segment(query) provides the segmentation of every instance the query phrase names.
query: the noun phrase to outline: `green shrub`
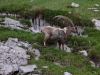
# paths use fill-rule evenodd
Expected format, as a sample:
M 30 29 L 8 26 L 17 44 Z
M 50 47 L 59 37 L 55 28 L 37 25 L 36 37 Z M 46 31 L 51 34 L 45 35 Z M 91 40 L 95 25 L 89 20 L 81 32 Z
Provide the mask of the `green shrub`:
M 31 24 L 29 20 L 25 19 L 21 19 L 20 22 L 24 25 L 28 25 L 26 26 L 31 27 Z
M 15 29 L 12 30 L 12 29 L 8 27 L 4 27 L 0 26 L 0 34 L 1 32 L 0 36 L 0 40 L 5 40 L 9 38 L 9 37 L 18 38 L 20 40 L 22 40 L 27 41 L 31 43 L 36 42 L 41 42 L 42 38 L 43 40 L 43 35 L 40 33 L 36 33 L 32 34 L 31 32 L 27 32 L 23 30 L 19 30 Z

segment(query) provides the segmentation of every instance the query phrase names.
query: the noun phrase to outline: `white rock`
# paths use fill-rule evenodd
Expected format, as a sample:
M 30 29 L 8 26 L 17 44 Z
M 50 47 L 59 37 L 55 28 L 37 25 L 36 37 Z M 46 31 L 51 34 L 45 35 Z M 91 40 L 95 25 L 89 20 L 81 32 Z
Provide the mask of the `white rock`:
M 90 61 L 91 65 L 91 66 L 96 67 L 95 63 L 92 61 Z
M 32 27 L 29 28 L 29 29 L 31 32 L 38 33 L 39 31 L 40 30 L 36 30 Z
M 3 65 L 2 72 L 3 70 L 3 75 L 8 75 L 12 73 L 13 69 L 14 68 L 10 65 L 7 64 Z
M 10 58 L 5 60 L 6 64 L 9 64 L 9 66 L 12 62 Z
M 17 62 L 18 65 L 27 65 L 28 61 L 25 59 L 18 59 Z
M 48 66 L 43 66 L 43 68 L 48 68 Z
M 4 66 L 3 65 L 5 64 L 1 63 L 0 64 L 0 68 L 1 70 Z
M 3 71 L 0 71 L 0 74 L 3 75 Z
M 35 54 L 36 54 L 35 60 L 38 60 L 40 55 L 40 51 L 37 49 L 30 47 L 29 46 L 29 50 Z
M 30 0 L 30 2 L 33 2 L 35 0 Z
M 94 19 L 92 19 L 92 23 L 93 21 L 95 25 L 98 30 L 100 30 L 100 20 Z
M 94 10 L 92 11 L 99 12 L 99 10 L 98 10 Z
M 12 47 L 16 47 L 17 45 L 18 39 L 16 38 L 9 38 L 5 44 L 7 46 Z
M 79 53 L 86 57 L 88 56 L 88 54 L 84 49 L 83 51 L 79 51 Z
M 79 7 L 79 4 L 77 4 L 73 2 L 71 5 L 73 7 Z
M 19 66 L 17 64 L 13 64 L 12 66 L 13 68 L 13 72 L 16 71 L 20 70 L 19 69 Z
M 26 60 L 30 58 L 30 55 L 27 55 L 27 51 L 24 49 L 18 46 L 18 39 L 16 38 L 9 38 L 6 43 L 1 44 L 0 47 L 0 73 L 3 75 L 8 75 L 6 74 L 12 75 L 9 73 L 15 72 L 13 71 L 18 71 L 19 69 L 19 65 L 27 65 L 28 61 Z M 25 44 L 27 47 L 29 46 Z
M 6 26 L 8 26 L 12 28 L 16 28 L 20 29 L 22 28 L 19 28 L 24 26 L 18 21 L 14 20 L 10 18 L 8 18 L 6 17 L 4 22 Z
M 0 53 L 6 52 L 10 52 L 9 51 L 10 48 L 6 46 L 1 45 L 0 48 Z
M 77 34 L 81 36 L 82 36 L 82 32 L 84 31 L 83 27 L 79 26 L 76 26 L 77 30 Z M 75 34 L 75 33 L 74 32 L 74 34 Z
M 27 66 L 20 66 L 19 68 L 21 72 L 25 74 L 26 73 L 34 71 L 35 67 L 36 68 L 38 67 L 35 65 L 29 65 Z
M 64 75 L 72 75 L 72 74 L 68 72 L 64 72 Z
M 61 66 L 61 64 L 57 62 L 55 62 L 53 63 L 59 66 Z
M 64 44 L 64 48 L 65 52 L 71 52 L 71 50 L 68 46 Z
M 4 45 L 4 43 L 2 42 L 0 42 L 0 46 Z
M 97 8 L 87 8 L 90 10 L 97 10 Z
M 18 59 L 17 58 L 12 60 L 12 64 L 17 64 Z
M 7 53 L 4 52 L 1 56 L 1 59 L 6 60 L 8 57 Z
M 99 7 L 99 4 L 95 4 L 96 7 Z
M 18 47 L 19 46 L 29 47 L 31 45 L 27 42 L 25 42 L 19 41 L 18 43 Z
M 16 54 L 22 54 L 20 55 L 26 54 L 26 50 L 20 47 L 16 46 L 14 49 Z
M 35 60 L 38 60 L 40 55 L 40 51 L 38 49 L 34 49 L 34 53 L 38 56 L 35 57 Z
M 72 12 L 69 12 L 69 14 L 72 14 Z
M 1 57 L 0 59 L 0 63 L 3 63 L 3 59 Z

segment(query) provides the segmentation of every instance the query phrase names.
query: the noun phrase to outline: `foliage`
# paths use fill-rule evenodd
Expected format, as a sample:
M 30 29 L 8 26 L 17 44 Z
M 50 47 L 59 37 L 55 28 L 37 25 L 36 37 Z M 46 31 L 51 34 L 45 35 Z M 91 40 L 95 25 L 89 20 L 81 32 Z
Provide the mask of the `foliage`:
M 74 52 L 68 53 L 61 50 L 56 49 L 50 46 L 45 47 L 42 45 L 40 45 L 44 43 L 42 41 L 44 36 L 40 33 L 35 33 L 27 32 L 23 30 L 12 29 L 7 27 L 0 27 L 0 39 L 1 41 L 6 40 L 10 37 L 15 37 L 21 40 L 27 41 L 32 44 L 34 48 L 38 48 L 39 49 L 41 53 L 40 60 L 34 60 L 35 55 L 29 51 L 27 53 L 31 55 L 31 59 L 29 60 L 29 64 L 36 64 L 38 67 L 38 69 L 42 69 L 43 75 L 63 75 L 63 73 L 67 71 L 73 74 L 74 75 L 99 75 L 100 73 L 100 69 L 98 68 L 92 67 L 89 60 L 91 60 L 90 59 L 96 63 L 99 63 L 100 61 L 100 42 L 99 44 L 100 38 L 100 31 L 94 28 L 85 28 L 83 33 L 84 35 L 88 35 L 88 37 L 77 37 L 69 36 L 67 40 L 65 41 L 67 45 L 73 48 L 74 48 L 74 50 L 78 52 L 80 50 L 85 50 L 89 53 L 89 57 L 87 58 L 84 57 L 80 55 L 73 53 Z M 92 18 L 95 18 L 100 19 L 100 13 L 92 11 L 93 10 L 88 10 L 88 8 L 94 8 L 94 4 L 100 4 L 100 1 L 96 0 L 82 0 L 84 1 L 78 0 L 39 0 L 1 0 L 0 3 L 0 13 L 4 13 L 2 12 L 9 13 L 13 13 L 18 14 L 22 17 L 27 18 L 34 18 L 42 16 L 42 18 L 44 18 L 49 22 L 53 24 L 55 22 L 53 19 L 54 16 L 59 15 L 64 15 L 68 17 L 73 21 L 75 25 L 86 26 L 93 27 L 93 23 L 91 21 Z M 70 6 L 72 2 L 78 3 L 81 6 L 78 8 L 73 8 Z M 28 20 L 23 19 L 22 21 L 21 19 L 21 23 L 24 23 L 30 26 L 30 24 Z M 57 21 L 59 20 L 56 21 L 57 25 L 62 25 L 61 21 Z M 60 66 L 53 63 L 56 62 L 60 64 Z M 48 66 L 48 68 L 43 68 L 43 66 Z M 96 7 L 98 9 L 100 9 L 99 7 Z M 5 16 L 0 16 L 0 17 L 4 17 Z M 36 44 L 33 44 L 34 42 Z M 1 21 L 3 21 L 2 19 Z
M 75 75 L 97 75 L 99 74 L 99 70 L 100 69 L 91 67 L 91 65 L 88 59 L 89 58 L 84 58 L 83 56 L 79 55 L 76 54 L 72 52 L 70 53 L 65 52 L 61 50 L 56 49 L 52 47 L 45 47 L 41 45 L 41 41 L 43 40 L 43 34 L 39 33 L 33 33 L 32 35 L 32 33 L 21 30 L 13 29 L 6 27 L 2 27 L 1 25 L 0 30 L 0 40 L 5 40 L 9 37 L 15 37 L 19 39 L 20 40 L 24 40 L 30 42 L 30 43 L 34 42 L 36 43 L 32 45 L 34 46 L 32 47 L 37 48 L 39 49 L 41 53 L 40 60 L 34 60 L 35 55 L 29 51 L 28 50 L 28 54 L 32 55 L 31 56 L 31 59 L 29 60 L 29 64 L 35 64 L 39 67 L 36 69 L 42 69 L 42 71 L 44 74 L 45 75 L 49 74 L 52 75 L 63 75 L 63 73 L 67 71 Z M 96 54 L 98 56 L 100 53 L 98 51 L 99 51 L 99 45 L 97 45 L 99 43 L 96 43 L 96 46 L 95 44 L 94 44 L 90 53 L 91 53 L 90 56 L 92 56 L 92 54 Z M 71 36 L 68 38 L 71 42 L 71 38 L 73 40 L 78 40 L 76 41 L 80 42 L 84 41 L 88 43 L 89 44 L 87 41 L 88 41 L 90 40 L 83 37 L 78 37 L 74 38 Z M 61 66 L 54 64 L 54 62 L 58 62 Z M 48 66 L 48 68 L 47 69 L 42 67 L 44 66 Z M 96 50 L 94 51 L 97 51 L 98 52 L 93 52 L 94 50 L 95 48 Z M 89 41 L 91 41 L 94 39 L 92 38 L 90 39 L 93 39 Z M 90 46 L 92 45 L 91 43 Z M 37 43 L 39 44 L 36 44 Z
M 4 22 L 4 19 L 0 19 L 0 22 Z
M 73 53 L 68 53 L 61 50 L 58 50 L 54 48 L 50 47 L 45 47 L 41 45 L 33 45 L 33 47 L 38 48 L 40 50 L 41 54 L 40 59 L 38 60 L 31 59 L 29 60 L 29 64 L 36 64 L 38 67 L 38 69 L 42 69 L 43 74 L 45 75 L 49 74 L 52 75 L 56 74 L 54 75 L 63 75 L 63 73 L 68 71 L 69 72 L 75 75 L 95 75 L 99 74 L 99 70 L 98 69 L 91 66 L 89 61 L 88 59 L 81 56 L 82 55 L 77 55 Z M 56 62 L 60 64 L 60 66 L 53 63 Z M 48 66 L 48 68 L 43 68 L 43 66 Z
M 29 28 L 31 25 L 31 24 L 29 20 L 25 19 L 21 19 L 20 21 L 24 26 L 24 24 L 28 26 Z
M 20 40 L 28 41 L 28 42 L 32 43 L 36 42 L 40 42 L 43 37 L 41 36 L 44 36 L 40 33 L 36 33 L 32 34 L 31 32 L 27 32 L 23 30 L 12 29 L 8 27 L 4 27 L 0 26 L 0 34 L 1 32 L 0 36 L 0 40 L 6 40 L 10 37 L 15 37 L 19 39 Z
M 93 0 L 92 2 L 92 0 L 88 1 L 86 0 L 82 1 L 76 0 L 74 2 L 78 3 L 80 6 L 79 8 L 75 8 L 69 7 L 73 1 L 73 0 L 62 0 L 64 1 L 58 0 L 49 0 L 51 1 L 44 0 L 40 1 L 42 0 L 33 0 L 35 1 L 27 0 L 22 0 L 24 1 L 20 0 L 15 1 L 11 0 L 2 0 L 4 1 L 0 1 L 1 5 L 0 6 L 0 12 L 3 13 L 3 12 L 8 13 L 15 13 L 20 14 L 20 16 L 27 18 L 35 18 L 39 16 L 40 15 L 42 15 L 42 17 L 45 17 L 49 22 L 54 20 L 52 18 L 56 15 L 60 15 L 58 14 L 68 16 L 70 18 L 71 18 L 76 25 L 87 26 L 91 26 L 89 27 L 93 26 L 93 23 L 91 21 L 92 17 L 95 18 L 93 17 L 99 18 L 99 14 L 100 15 L 98 12 L 93 12 L 88 10 L 86 10 L 90 7 L 94 6 L 95 3 L 99 3 L 98 2 L 97 0 Z M 71 14 L 68 12 L 72 12 Z M 83 11 L 84 9 L 84 13 Z M 47 17 L 48 15 L 48 19 Z

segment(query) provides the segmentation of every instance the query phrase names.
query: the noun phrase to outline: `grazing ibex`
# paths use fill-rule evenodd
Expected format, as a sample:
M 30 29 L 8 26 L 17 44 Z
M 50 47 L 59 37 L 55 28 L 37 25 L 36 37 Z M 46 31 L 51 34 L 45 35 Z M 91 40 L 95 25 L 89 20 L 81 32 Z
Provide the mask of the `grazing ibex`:
M 76 32 L 76 30 L 72 21 L 68 18 L 66 16 L 58 15 L 59 16 L 55 16 L 54 19 L 57 18 L 58 18 L 62 19 L 60 18 L 64 19 L 70 23 L 70 26 L 66 27 L 62 29 L 63 28 L 59 28 L 48 26 L 46 26 L 41 29 L 41 32 L 45 35 L 44 40 L 44 46 L 46 46 L 46 41 L 49 39 L 53 40 L 57 40 L 59 45 L 59 50 L 62 44 L 62 48 L 64 51 L 64 46 L 65 38 L 69 36 L 68 35 L 72 32 Z

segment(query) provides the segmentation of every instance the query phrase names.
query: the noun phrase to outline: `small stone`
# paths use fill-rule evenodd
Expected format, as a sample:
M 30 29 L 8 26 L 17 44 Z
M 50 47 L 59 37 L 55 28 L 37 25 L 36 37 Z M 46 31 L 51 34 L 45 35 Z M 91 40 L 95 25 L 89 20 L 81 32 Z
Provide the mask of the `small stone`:
M 99 10 L 98 10 L 94 10 L 92 11 L 99 12 Z
M 79 4 L 77 4 L 73 2 L 71 5 L 71 7 L 79 7 Z
M 79 53 L 86 57 L 88 56 L 88 54 L 84 49 L 83 51 L 79 51 Z
M 64 75 L 72 75 L 72 74 L 68 72 L 64 72 Z
M 97 8 L 87 8 L 90 10 L 97 10 Z
M 92 19 L 92 23 L 93 21 L 95 25 L 98 30 L 100 30 L 100 20 L 94 19 Z
M 36 68 L 38 67 L 35 65 L 28 65 L 26 66 L 20 66 L 19 68 L 21 73 L 25 74 L 26 73 L 34 71 L 35 67 Z
M 91 66 L 96 67 L 95 63 L 92 61 L 90 61 L 91 65 Z
M 43 66 L 43 68 L 48 68 L 48 66 Z
M 96 7 L 99 7 L 99 4 L 95 4 Z

